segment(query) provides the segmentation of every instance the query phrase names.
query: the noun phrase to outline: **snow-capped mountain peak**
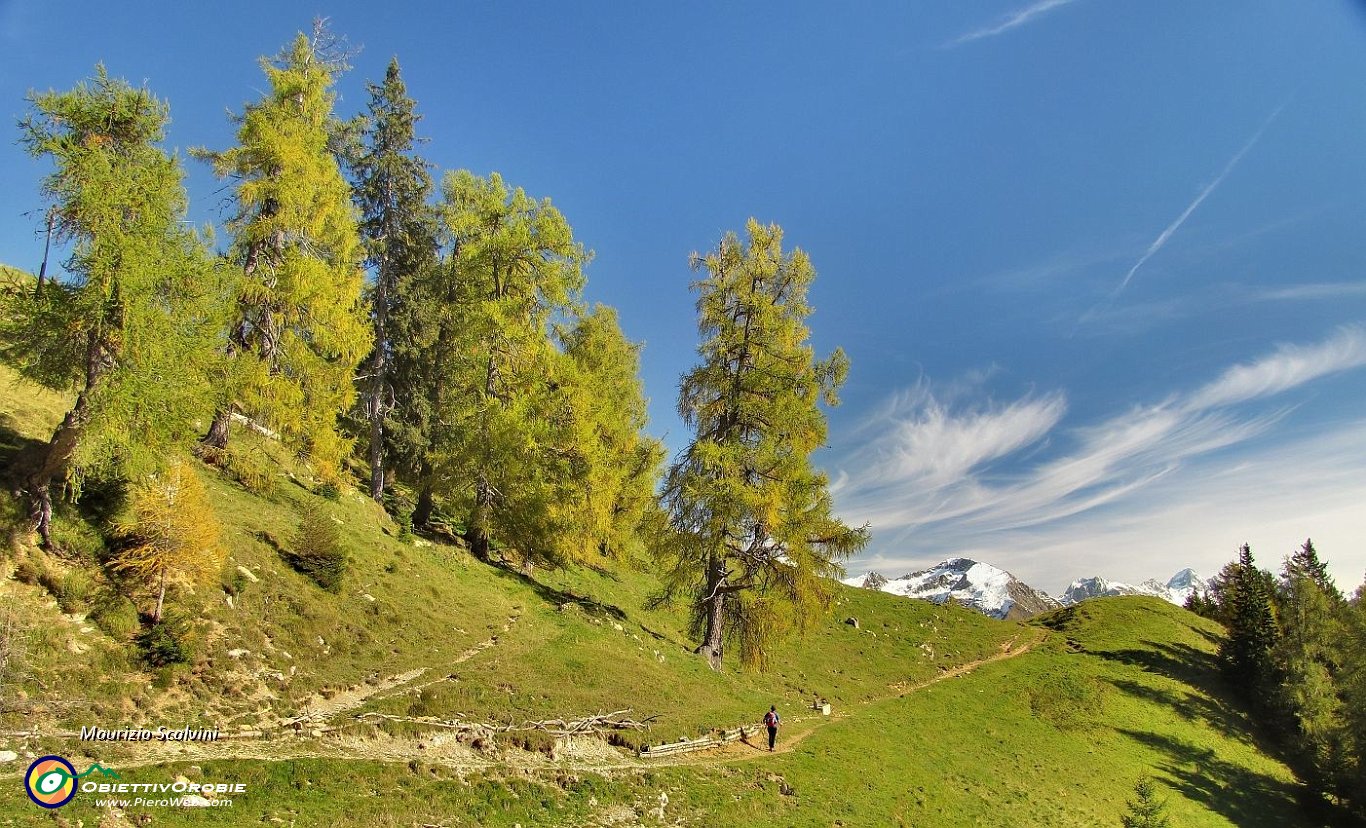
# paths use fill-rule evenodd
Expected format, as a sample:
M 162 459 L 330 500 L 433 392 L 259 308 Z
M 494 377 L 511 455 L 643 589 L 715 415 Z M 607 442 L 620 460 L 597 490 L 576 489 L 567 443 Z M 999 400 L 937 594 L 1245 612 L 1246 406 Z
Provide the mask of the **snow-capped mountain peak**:
M 1060 599 L 1062 604 L 1069 606 L 1089 598 L 1120 595 L 1145 595 L 1161 598 L 1177 605 L 1183 605 L 1192 592 L 1207 590 L 1207 582 L 1191 569 L 1187 568 L 1178 572 L 1164 583 L 1155 579 L 1150 579 L 1136 585 L 1115 581 L 1109 581 L 1099 576 L 1075 580 L 1065 589 Z
M 1023 618 L 1060 606 L 1056 600 L 1020 581 L 1004 570 L 966 558 L 950 558 L 928 569 L 910 573 L 903 577 L 890 580 L 875 572 L 846 579 L 848 585 L 875 589 L 907 597 L 923 599 L 942 604 L 952 599 L 994 618 Z

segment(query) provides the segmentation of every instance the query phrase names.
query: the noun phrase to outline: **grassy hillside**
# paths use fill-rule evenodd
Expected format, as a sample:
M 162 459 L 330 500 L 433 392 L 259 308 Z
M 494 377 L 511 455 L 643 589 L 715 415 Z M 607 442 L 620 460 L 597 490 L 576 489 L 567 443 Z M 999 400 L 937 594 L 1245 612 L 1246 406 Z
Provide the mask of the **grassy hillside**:
M 193 659 L 182 668 L 153 670 L 140 663 L 134 605 L 101 574 L 101 517 L 119 509 L 115 495 L 96 491 L 59 514 L 62 555 L 39 554 L 14 531 L 0 568 L 0 612 L 18 621 L 21 669 L 0 700 L 0 750 L 15 750 L 22 759 L 0 767 L 0 825 L 54 824 L 25 798 L 17 778 L 28 754 L 59 753 L 81 768 L 100 760 L 131 782 L 242 781 L 250 789 L 227 809 L 139 809 L 100 814 L 84 793 L 56 815 L 70 825 L 330 824 L 339 825 L 1115 825 L 1140 771 L 1151 771 L 1169 800 L 1174 825 L 1311 825 L 1297 810 L 1290 773 L 1260 751 L 1254 729 L 1217 677 L 1212 658 L 1219 628 L 1180 609 L 1147 598 L 1098 600 L 1022 625 L 870 591 L 843 588 L 834 615 L 804 638 L 782 646 L 769 673 L 711 672 L 695 654 L 680 613 L 644 608 L 657 584 L 648 572 L 575 570 L 524 575 L 478 563 L 458 545 L 405 537 L 379 508 L 350 489 L 328 500 L 306 471 L 265 438 L 244 433 L 233 466 L 256 492 L 215 468 L 200 468 L 231 552 L 220 579 L 173 604 L 192 624 Z M 757 719 L 771 702 L 785 714 L 784 752 L 772 756 L 746 745 L 675 760 L 643 760 L 598 741 L 554 740 L 523 723 L 624 710 L 651 729 L 617 734 L 626 745 L 667 741 Z M 339 595 L 324 591 L 292 570 L 282 558 L 306 504 L 319 504 L 340 526 L 352 563 Z M 0 460 L 49 433 L 66 400 L 19 383 L 0 368 Z M 93 745 L 54 734 L 86 724 L 217 727 L 253 735 L 207 746 Z M 454 731 L 449 722 L 513 728 L 499 733 Z M 17 527 L 22 504 L 1 496 L 6 522 Z M 833 702 L 830 719 L 808 709 L 813 694 Z M 990 661 L 957 677 L 955 667 Z

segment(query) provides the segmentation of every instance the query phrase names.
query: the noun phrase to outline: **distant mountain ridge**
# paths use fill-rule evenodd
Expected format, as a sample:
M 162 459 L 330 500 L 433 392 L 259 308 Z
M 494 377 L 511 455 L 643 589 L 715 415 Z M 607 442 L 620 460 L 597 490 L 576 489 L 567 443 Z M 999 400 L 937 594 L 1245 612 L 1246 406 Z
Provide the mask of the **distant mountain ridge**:
M 1160 598 L 1178 606 L 1183 605 L 1192 592 L 1208 590 L 1208 582 L 1189 568 L 1182 569 L 1164 583 L 1152 578 L 1135 585 L 1106 579 L 1098 576 L 1074 580 L 1057 599 L 1017 579 L 1010 573 L 988 564 L 965 558 L 951 558 L 927 569 L 912 572 L 900 578 L 890 579 L 876 571 L 844 579 L 844 584 L 942 604 L 951 599 L 993 618 L 1018 620 L 1061 607 L 1070 606 L 1090 598 L 1123 595 L 1142 595 Z
M 1090 598 L 1120 595 L 1146 595 L 1160 598 L 1176 605 L 1183 605 L 1194 591 L 1205 592 L 1208 588 L 1207 580 L 1198 575 L 1191 568 L 1184 568 L 1164 583 L 1152 578 L 1135 585 L 1105 579 L 1098 576 L 1074 580 L 1064 591 L 1060 598 L 1062 605 L 1069 606 Z
M 927 569 L 910 573 L 900 578 L 890 580 L 876 571 L 845 579 L 846 584 L 934 602 L 941 604 L 951 599 L 993 618 L 1014 620 L 1025 618 L 1063 606 L 1057 600 L 1019 580 L 1009 573 L 993 566 L 966 558 L 951 558 Z

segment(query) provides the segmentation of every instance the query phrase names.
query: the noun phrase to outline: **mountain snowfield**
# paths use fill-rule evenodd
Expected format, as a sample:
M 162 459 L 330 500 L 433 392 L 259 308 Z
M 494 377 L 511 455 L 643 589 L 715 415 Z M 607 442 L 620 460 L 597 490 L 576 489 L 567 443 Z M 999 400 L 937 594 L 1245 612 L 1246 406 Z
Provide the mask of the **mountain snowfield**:
M 1206 579 L 1200 577 L 1189 567 L 1175 574 L 1165 584 L 1152 578 L 1135 585 L 1114 581 L 1109 581 L 1099 576 L 1075 580 L 1069 585 L 1060 598 L 1062 605 L 1071 605 L 1088 598 L 1121 595 L 1147 595 L 1161 598 L 1177 605 L 1183 605 L 1189 596 L 1196 591 L 1204 592 L 1209 587 Z
M 877 589 L 894 594 L 944 604 L 950 599 L 997 619 L 1015 619 L 1024 618 L 1062 606 L 1059 601 L 1029 586 L 1004 570 L 966 558 L 952 558 L 928 569 L 911 573 L 901 578 L 889 580 L 874 571 L 864 576 L 845 579 L 844 583 L 854 586 Z
M 1020 619 L 1095 597 L 1122 595 L 1148 595 L 1182 606 L 1192 592 L 1207 590 L 1207 581 L 1188 568 L 1181 570 L 1164 584 L 1152 578 L 1137 585 L 1107 580 L 1098 576 L 1073 581 L 1058 600 L 1032 587 L 997 567 L 965 558 L 951 558 L 927 569 L 911 573 L 896 579 L 889 579 L 876 572 L 844 579 L 845 584 L 943 604 L 951 599 L 991 617 L 1001 619 Z

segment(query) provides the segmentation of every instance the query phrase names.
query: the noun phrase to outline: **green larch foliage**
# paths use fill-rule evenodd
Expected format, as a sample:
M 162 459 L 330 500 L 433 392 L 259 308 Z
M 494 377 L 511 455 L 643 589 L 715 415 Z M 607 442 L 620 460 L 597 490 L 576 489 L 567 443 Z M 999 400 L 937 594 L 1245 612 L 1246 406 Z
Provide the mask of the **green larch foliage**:
M 33 523 L 45 546 L 51 544 L 51 482 L 65 478 L 76 484 L 93 472 L 133 479 L 154 469 L 164 451 L 186 439 L 193 420 L 209 408 L 208 374 L 215 357 L 225 286 L 196 234 L 183 225 L 186 203 L 180 163 L 159 147 L 168 117 L 167 105 L 148 92 L 111 77 L 101 65 L 93 79 L 68 91 L 32 95 L 30 114 L 21 122 L 22 142 L 33 157 L 50 159 L 56 168 L 42 183 L 56 242 L 70 246 L 63 279 L 9 279 L 0 298 L 0 351 L 26 377 L 58 390 L 76 390 L 76 400 L 49 442 L 15 465 L 31 498 Z
M 227 445 L 231 415 L 237 411 L 275 430 L 313 461 L 324 479 L 334 479 L 350 445 L 337 429 L 337 417 L 349 409 L 355 397 L 354 372 L 373 342 L 362 300 L 362 250 L 350 191 L 328 142 L 334 121 L 332 85 L 339 65 L 319 54 L 310 38 L 300 34 L 279 57 L 261 62 L 271 87 L 262 100 L 248 105 L 238 120 L 238 146 L 220 153 L 203 152 L 219 176 L 236 181 L 237 212 L 227 224 L 234 237 L 230 258 L 243 272 L 230 338 L 231 370 L 222 385 L 224 395 L 205 443 L 219 449 Z
M 570 530 L 562 537 L 569 556 L 582 557 L 584 550 L 595 550 L 611 560 L 640 560 L 644 549 L 647 518 L 655 507 L 655 490 L 664 456 L 663 444 L 643 433 L 648 421 L 647 403 L 639 373 L 640 346 L 623 336 L 615 309 L 600 304 L 578 318 L 561 333 L 563 351 L 569 363 L 561 389 L 566 412 L 563 444 L 569 460 L 570 490 L 557 506 L 563 516 L 559 522 Z
M 416 102 L 409 97 L 396 58 L 390 61 L 383 84 L 368 84 L 370 99 L 358 149 L 349 162 L 353 183 L 353 197 L 361 212 L 360 228 L 365 242 L 367 264 L 373 275 L 368 297 L 374 345 L 362 368 L 360 409 L 366 425 L 371 497 L 382 500 L 390 459 L 414 454 L 404 427 L 406 416 L 395 408 L 415 398 L 411 385 L 422 372 L 412 370 L 412 359 L 425 360 L 422 325 L 414 316 L 422 312 L 412 304 L 427 301 L 421 294 L 422 279 L 435 266 L 438 249 L 435 214 L 428 202 L 433 187 L 427 163 L 415 154 Z
M 807 291 L 816 273 L 804 251 L 783 252 L 781 228 L 749 220 L 746 241 L 728 233 L 714 252 L 693 256 L 693 267 L 706 273 L 697 283 L 701 363 L 682 378 L 678 409 L 695 436 L 666 474 L 663 496 L 672 529 L 672 540 L 659 546 L 667 571 L 666 597 L 686 597 L 710 664 L 719 669 L 724 641 L 736 642 L 745 665 L 761 666 L 774 639 L 829 608 L 841 560 L 867 543 L 867 528 L 851 529 L 833 516 L 827 478 L 811 466 L 810 455 L 826 441 L 826 421 L 819 404 L 833 405 L 849 364 L 841 349 L 818 361 L 809 343 Z
M 584 282 L 583 267 L 591 256 L 574 238 L 568 222 L 547 200 L 533 200 L 520 189 L 509 190 L 497 173 L 486 179 L 461 170 L 445 177 L 440 216 L 452 252 L 446 265 L 454 269 L 455 302 L 451 365 L 437 415 L 448 426 L 433 453 L 433 465 L 449 506 L 464 516 L 466 537 L 475 555 L 488 560 L 493 539 L 518 551 L 525 562 L 561 563 L 563 554 L 557 508 L 569 473 L 568 460 L 560 443 L 563 425 L 556 391 L 563 382 L 564 359 L 551 340 L 551 323 L 573 312 Z

